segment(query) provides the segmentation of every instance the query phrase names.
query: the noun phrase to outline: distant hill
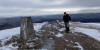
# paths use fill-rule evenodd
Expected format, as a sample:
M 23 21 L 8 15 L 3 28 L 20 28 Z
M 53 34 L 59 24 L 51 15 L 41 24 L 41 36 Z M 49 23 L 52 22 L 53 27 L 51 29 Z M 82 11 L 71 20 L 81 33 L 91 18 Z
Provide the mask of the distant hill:
M 83 13 L 79 14 L 70 14 L 72 21 L 77 22 L 75 21 L 84 22 L 100 22 L 100 13 Z M 16 27 L 20 26 L 20 21 L 21 17 L 14 17 L 10 18 L 0 18 L 0 30 L 5 29 Z M 49 22 L 53 21 L 58 20 L 62 21 L 63 15 L 64 14 L 57 14 L 55 15 L 50 15 L 36 16 L 31 16 L 34 23 L 39 23 L 47 21 Z
M 97 22 L 95 23 L 100 22 L 100 13 L 85 13 L 83 14 L 71 14 L 70 16 L 72 17 L 72 21 L 76 21 L 85 22 Z

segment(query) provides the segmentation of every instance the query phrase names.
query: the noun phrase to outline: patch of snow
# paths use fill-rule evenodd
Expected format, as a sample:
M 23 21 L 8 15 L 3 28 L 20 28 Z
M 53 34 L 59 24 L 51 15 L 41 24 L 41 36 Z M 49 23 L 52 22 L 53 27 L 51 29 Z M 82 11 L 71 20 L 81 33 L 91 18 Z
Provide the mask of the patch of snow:
M 70 21 L 69 24 L 70 25 L 73 23 Z
M 64 40 L 68 42 L 70 40 Z
M 64 35 L 60 33 L 59 32 L 58 34 L 54 36 L 58 37 L 63 37 Z
M 46 22 L 42 23 L 35 23 L 34 26 L 34 30 L 39 31 L 42 27 L 44 25 L 48 23 Z
M 12 36 L 20 33 L 20 27 L 16 27 L 18 28 L 15 28 L 3 30 L 0 31 L 0 40 L 10 37 L 12 37 Z
M 100 26 L 100 23 L 82 23 L 85 24 L 91 25 Z
M 60 22 L 60 25 L 63 26 L 64 26 L 64 22 Z
M 13 37 L 8 37 L 7 38 L 0 40 L 2 41 L 1 44 L 2 45 L 6 44 L 4 43 L 6 42 Z
M 54 32 L 50 32 L 52 34 L 56 34 Z
M 6 46 L 2 47 L 0 47 L 0 50 L 12 50 L 12 49 Z
M 11 45 L 14 43 L 10 44 L 7 46 L 0 47 L 0 50 L 17 50 L 18 46 L 14 47 Z
M 14 49 L 17 49 L 18 47 L 19 46 L 14 47 L 11 45 L 16 44 L 17 44 L 17 41 L 16 43 L 12 43 L 7 46 Z
M 77 42 L 74 43 L 78 45 L 73 47 L 77 47 L 81 49 L 79 50 L 84 50 L 82 46 Z
M 50 38 L 48 39 L 52 39 L 54 38 Z
M 66 29 L 64 28 L 62 28 L 57 30 L 61 31 L 64 31 Z
M 76 27 L 75 30 L 75 32 L 80 32 L 89 36 L 95 38 L 95 39 L 100 41 L 100 34 L 99 30 L 93 29 L 84 28 Z

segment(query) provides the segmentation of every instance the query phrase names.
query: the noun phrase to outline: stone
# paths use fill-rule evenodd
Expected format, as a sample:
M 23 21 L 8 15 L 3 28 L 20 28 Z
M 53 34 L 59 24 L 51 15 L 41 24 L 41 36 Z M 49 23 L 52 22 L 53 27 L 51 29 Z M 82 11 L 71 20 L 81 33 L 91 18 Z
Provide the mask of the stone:
M 35 31 L 34 30 L 32 21 L 31 17 L 23 17 L 22 16 L 21 21 L 20 34 L 20 39 L 24 41 L 24 42 L 28 40 L 34 39 L 35 35 Z

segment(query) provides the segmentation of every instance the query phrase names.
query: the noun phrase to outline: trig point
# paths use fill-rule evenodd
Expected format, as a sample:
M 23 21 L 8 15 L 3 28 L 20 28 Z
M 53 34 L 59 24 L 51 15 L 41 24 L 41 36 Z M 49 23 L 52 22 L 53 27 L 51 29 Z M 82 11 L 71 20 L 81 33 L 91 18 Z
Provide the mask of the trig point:
M 20 35 L 20 39 L 24 40 L 25 41 L 33 39 L 35 36 L 35 32 L 33 26 L 31 17 L 22 17 L 21 22 Z

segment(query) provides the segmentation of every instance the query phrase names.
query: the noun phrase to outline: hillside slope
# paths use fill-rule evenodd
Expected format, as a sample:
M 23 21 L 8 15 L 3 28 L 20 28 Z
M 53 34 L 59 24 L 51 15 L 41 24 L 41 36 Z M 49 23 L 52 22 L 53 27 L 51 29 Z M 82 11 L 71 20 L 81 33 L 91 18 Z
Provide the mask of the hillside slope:
M 64 24 L 63 22 L 55 21 L 54 22 L 50 22 L 38 23 L 34 23 L 34 27 L 36 35 L 40 37 L 41 37 L 42 43 L 42 47 L 38 48 L 40 49 L 55 50 L 66 50 L 64 49 L 71 50 L 100 50 L 100 24 L 98 23 L 88 23 L 72 22 L 70 24 L 70 31 L 71 29 L 70 33 L 66 33 L 65 31 Z M 18 28 L 15 28 L 3 30 L 0 31 L 0 50 L 16 50 L 18 48 L 17 43 L 15 39 L 19 37 L 20 31 L 20 27 L 16 27 Z

